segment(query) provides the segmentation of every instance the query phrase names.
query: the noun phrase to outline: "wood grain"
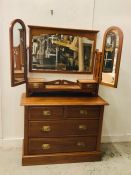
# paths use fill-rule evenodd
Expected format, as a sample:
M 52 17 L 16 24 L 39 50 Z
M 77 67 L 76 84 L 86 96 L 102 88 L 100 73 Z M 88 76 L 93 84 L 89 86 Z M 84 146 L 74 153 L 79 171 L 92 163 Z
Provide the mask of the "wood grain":
M 29 124 L 29 136 L 30 138 L 41 137 L 61 137 L 82 136 L 93 135 L 97 135 L 98 133 L 99 120 L 82 120 L 78 119 L 80 120 L 66 120 L 48 121 L 30 121 Z M 49 130 L 47 131 L 42 131 L 43 127 L 49 127 Z
M 29 114 L 28 116 L 29 120 L 48 120 L 55 119 L 53 120 L 57 119 L 61 119 L 62 118 L 64 113 L 63 110 L 64 110 L 63 107 L 54 107 L 49 106 L 45 107 L 29 107 Z M 47 113 L 48 115 L 45 114 Z
M 78 118 L 80 119 L 85 118 L 83 119 L 92 118 L 99 118 L 100 108 L 100 106 L 66 106 L 64 112 L 64 116 L 71 119 L 71 118 L 78 119 Z
M 67 153 L 59 153 L 53 154 L 37 155 L 27 155 L 29 156 L 23 155 L 22 160 L 22 165 L 26 166 L 29 165 L 37 165 L 48 164 L 65 163 L 83 162 L 92 161 L 90 162 L 95 161 L 100 161 L 101 159 L 101 152 L 95 151 L 91 151 L 93 152 L 83 152 Z
M 96 150 L 96 137 L 78 137 L 80 138 L 76 137 L 77 138 L 73 137 L 75 138 L 54 138 L 34 139 L 29 139 L 29 154 L 33 154 L 31 155 L 38 154 L 55 153 L 61 153 L 68 152 L 66 153 L 73 152 L 92 151 L 94 151 Z M 43 144 L 47 144 L 51 146 L 50 147 L 49 149 L 43 149 L 42 146 Z
M 88 105 L 90 106 L 95 105 L 108 105 L 108 103 L 100 97 L 87 97 L 89 98 L 85 97 L 26 97 L 26 93 L 22 94 L 21 102 L 21 106 L 56 106 L 67 105 L 71 106 L 76 105 L 85 105 L 83 106 Z

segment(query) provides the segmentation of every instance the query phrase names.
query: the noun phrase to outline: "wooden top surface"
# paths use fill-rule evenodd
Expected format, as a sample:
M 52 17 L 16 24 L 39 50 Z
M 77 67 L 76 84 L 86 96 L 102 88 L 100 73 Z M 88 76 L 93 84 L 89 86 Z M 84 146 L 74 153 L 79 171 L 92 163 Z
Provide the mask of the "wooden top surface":
M 37 83 L 48 82 L 46 79 L 42 78 L 28 78 L 28 82 L 31 83 Z M 97 83 L 97 81 L 92 79 L 78 79 L 77 82 L 82 83 Z
M 22 94 L 21 102 L 21 106 L 55 106 L 53 105 L 58 106 L 67 105 L 71 106 L 76 105 L 108 105 L 108 103 L 100 97 L 99 96 L 97 97 L 52 97 L 54 96 L 50 97 L 26 97 L 26 93 Z

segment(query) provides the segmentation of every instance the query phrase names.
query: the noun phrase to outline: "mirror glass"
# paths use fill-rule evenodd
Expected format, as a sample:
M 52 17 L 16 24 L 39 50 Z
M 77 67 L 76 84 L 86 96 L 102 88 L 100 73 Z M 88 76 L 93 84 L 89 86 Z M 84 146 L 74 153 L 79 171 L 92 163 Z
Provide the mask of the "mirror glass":
M 111 28 L 113 29 L 109 29 L 109 30 L 106 34 L 104 39 L 103 54 L 103 59 L 102 76 L 102 84 L 108 85 L 110 86 L 117 87 L 118 78 L 120 63 L 121 54 L 122 46 L 122 40 L 123 36 L 121 30 L 118 28 Z
M 25 27 L 24 27 L 22 22 L 18 20 L 18 21 L 16 20 L 11 27 L 11 28 L 10 32 L 11 31 L 10 35 L 11 39 L 11 59 L 12 67 L 11 65 L 12 69 L 12 86 L 17 86 L 15 85 L 21 84 L 25 82 L 25 60 L 26 56 L 25 39 Z
M 32 62 L 31 69 L 34 70 L 44 71 L 71 72 L 91 72 L 92 70 L 93 58 L 94 44 L 94 40 L 91 40 L 86 37 L 75 36 L 67 34 L 41 34 L 39 35 L 34 35 L 32 36 L 31 45 L 31 52 Z

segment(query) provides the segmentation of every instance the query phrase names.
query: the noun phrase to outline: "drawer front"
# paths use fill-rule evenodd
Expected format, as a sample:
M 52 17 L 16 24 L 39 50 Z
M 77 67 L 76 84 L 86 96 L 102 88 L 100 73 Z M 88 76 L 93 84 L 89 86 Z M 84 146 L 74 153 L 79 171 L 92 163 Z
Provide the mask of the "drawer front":
M 39 83 L 35 82 L 37 83 L 28 83 L 28 88 L 31 89 L 38 89 L 42 88 L 43 90 L 44 86 L 43 83 Z
M 38 154 L 55 153 L 59 153 L 74 152 L 91 151 L 95 151 L 96 149 L 96 137 L 77 137 L 75 138 L 54 138 L 48 139 L 50 138 L 38 139 L 29 139 L 29 154 Z
M 65 117 L 74 118 L 98 118 L 100 113 L 100 107 L 98 106 L 86 106 L 88 107 L 84 106 L 86 107 L 81 106 L 83 107 L 77 106 L 79 107 L 65 107 L 64 115 Z
M 77 121 L 71 120 L 64 120 L 62 121 L 30 121 L 29 124 L 29 136 L 30 138 L 37 137 L 56 137 L 73 136 L 80 136 L 93 135 L 97 135 L 98 131 L 99 124 L 99 120 L 75 120 Z
M 63 116 L 63 108 L 61 107 L 30 107 L 29 110 L 29 120 L 40 120 L 53 119 L 62 118 Z

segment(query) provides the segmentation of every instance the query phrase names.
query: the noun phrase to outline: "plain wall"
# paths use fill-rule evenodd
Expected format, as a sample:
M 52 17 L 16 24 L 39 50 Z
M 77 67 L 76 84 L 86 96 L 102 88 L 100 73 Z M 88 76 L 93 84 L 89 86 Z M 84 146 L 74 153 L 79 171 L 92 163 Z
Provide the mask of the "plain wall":
M 93 13 L 94 1 L 90 0 L 83 0 L 83 4 L 81 4 L 81 1 L 71 0 L 73 1 L 61 0 L 27 0 L 11 0 L 13 1 L 7 0 L 2 0 L 1 8 L 2 18 L 1 24 L 2 28 L 2 36 L 1 34 L 2 41 L 1 52 L 2 52 L 1 56 L 2 60 L 1 66 L 2 74 L 2 118 L 3 138 L 13 140 L 23 138 L 24 116 L 24 108 L 20 106 L 20 99 L 23 92 L 25 92 L 25 84 L 17 87 L 11 88 L 10 77 L 10 60 L 9 37 L 9 28 L 11 21 L 17 18 L 21 19 L 25 22 L 26 26 L 29 25 L 52 26 L 56 27 L 75 28 L 83 28 L 92 29 Z M 54 75 L 44 74 L 46 78 L 54 76 L 54 79 L 58 79 L 59 75 L 55 74 Z M 54 14 L 52 17 L 50 10 L 54 9 Z M 71 79 L 78 78 L 78 75 L 74 75 Z M 28 26 L 27 28 L 27 44 L 28 42 Z M 61 78 L 64 79 L 66 75 L 61 76 Z M 69 79 L 71 77 L 68 75 Z M 88 12 L 87 10 L 88 7 Z
M 101 31 L 99 35 L 98 43 L 97 43 L 99 48 L 102 47 L 102 41 L 103 35 L 106 29 L 110 26 L 117 26 L 121 28 L 124 34 L 123 47 L 121 59 L 121 64 L 120 68 L 119 77 L 118 88 L 115 89 L 108 87 L 101 86 L 100 89 L 99 94 L 108 101 L 110 105 L 109 106 L 105 108 L 104 122 L 103 129 L 103 136 L 108 136 L 107 139 L 111 136 L 110 140 L 121 141 L 131 141 L 131 91 L 130 93 L 131 87 L 131 41 L 130 37 L 131 29 L 131 8 L 130 10 L 131 5 L 131 1 L 126 0 L 109 0 L 111 1 L 103 0 L 96 0 L 95 8 L 94 23 L 93 27 L 98 29 Z
M 1 104 L 2 106 L 1 102 L 2 98 L 1 99 L 1 94 L 2 80 L 2 69 L 1 71 L 2 63 L 2 58 L 1 60 L 2 56 L 2 52 L 0 50 L 0 83 L 1 81 L 0 86 L 0 140 L 2 137 L 2 119 L 1 112 L 2 114 Z M 1 37 L 2 33 L 2 29 L 0 26 L 0 48 L 2 48 L 2 38 Z M 1 5 L 0 8 L 0 21 L 2 21 L 2 16 Z
M 89 29 L 100 30 L 98 37 L 97 48 L 102 49 L 102 39 L 104 31 L 109 27 L 113 25 L 119 26 L 123 30 L 124 36 L 123 50 L 122 55 L 120 71 L 118 89 L 112 89 L 114 88 L 100 86 L 100 95 L 109 102 L 110 106 L 105 108 L 103 128 L 103 141 L 126 141 L 131 140 L 131 129 L 130 125 L 131 121 L 131 112 L 130 108 L 131 100 L 130 96 L 131 83 L 130 79 L 131 75 L 131 71 L 130 67 L 131 63 L 130 41 L 131 21 L 130 22 L 131 14 L 131 2 L 122 0 L 110 0 L 110 2 L 106 0 L 81 0 L 83 1 L 73 0 L 70 1 L 66 0 L 24 0 L 11 0 L 1 0 L 1 4 L 0 8 L 1 12 L 0 43 L 1 48 L 0 55 L 1 58 L 0 65 L 2 75 L 1 76 L 1 85 L 2 91 L 1 95 L 2 103 L 2 120 L 3 138 L 9 140 L 14 140 L 23 138 L 24 118 L 24 108 L 20 106 L 20 98 L 22 93 L 25 92 L 25 84 L 17 87 L 11 88 L 10 84 L 10 61 L 9 38 L 9 30 L 10 22 L 14 19 L 19 18 L 23 20 L 26 25 L 37 25 L 61 27 Z M 54 10 L 54 14 L 53 17 L 50 13 L 50 10 Z M 72 75 L 71 79 L 75 79 L 78 75 Z M 48 74 L 44 74 L 45 77 L 52 77 Z M 58 75 L 54 74 L 54 78 L 58 79 Z M 61 75 L 65 80 L 66 75 Z M 94 2 L 96 2 L 95 9 L 94 8 Z M 28 42 L 28 35 L 27 37 L 27 44 Z M 27 35 L 28 33 L 28 27 L 27 29 Z M 95 13 L 93 14 L 93 9 Z

